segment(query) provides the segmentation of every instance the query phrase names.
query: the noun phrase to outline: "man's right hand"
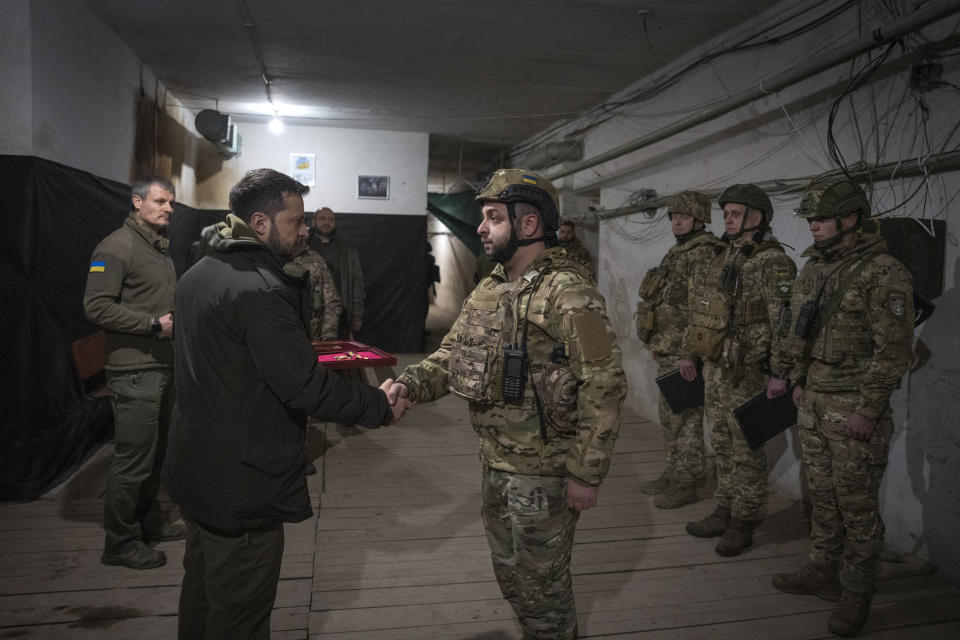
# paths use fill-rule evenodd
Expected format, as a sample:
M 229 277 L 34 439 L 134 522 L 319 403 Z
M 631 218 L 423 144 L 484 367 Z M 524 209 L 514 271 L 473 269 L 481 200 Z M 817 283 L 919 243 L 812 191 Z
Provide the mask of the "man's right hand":
M 792 399 L 795 406 L 799 407 L 799 403 L 802 395 L 803 389 L 800 385 L 795 385 L 792 395 Z
M 396 382 L 391 378 L 387 378 L 379 387 L 385 394 L 390 404 L 393 415 L 393 419 L 389 424 L 395 424 L 413 404 L 408 400 L 409 392 L 406 386 L 402 383 Z
M 696 379 L 698 374 L 696 365 L 694 361 L 687 359 L 683 359 L 678 362 L 678 367 L 682 378 L 690 383 Z
M 171 338 L 173 335 L 173 313 L 169 313 L 157 319 L 161 326 L 161 330 L 157 336 L 161 338 Z
M 767 399 L 772 399 L 781 396 L 786 392 L 787 387 L 787 383 L 786 379 L 769 376 L 766 387 L 766 395 Z

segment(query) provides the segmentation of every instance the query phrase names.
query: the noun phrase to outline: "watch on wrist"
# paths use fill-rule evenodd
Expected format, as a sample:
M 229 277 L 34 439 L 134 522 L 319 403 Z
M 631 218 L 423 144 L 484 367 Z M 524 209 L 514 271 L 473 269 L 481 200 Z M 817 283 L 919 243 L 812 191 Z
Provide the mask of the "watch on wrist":
M 150 327 L 150 331 L 155 335 L 159 335 L 162 331 L 163 327 L 158 318 L 153 318 L 152 323 Z

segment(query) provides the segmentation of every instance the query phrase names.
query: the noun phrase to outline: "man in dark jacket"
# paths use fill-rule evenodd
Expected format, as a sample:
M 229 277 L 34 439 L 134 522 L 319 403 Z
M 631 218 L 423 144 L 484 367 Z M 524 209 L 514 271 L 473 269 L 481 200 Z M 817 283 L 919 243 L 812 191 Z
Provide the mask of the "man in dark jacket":
M 305 416 L 371 426 L 390 424 L 407 406 L 401 398 L 392 406 L 385 392 L 393 380 L 378 389 L 351 382 L 318 366 L 308 333 L 310 310 L 305 281 L 286 274 L 282 265 L 305 248 L 307 234 L 302 197 L 309 188 L 270 168 L 248 172 L 230 192 L 231 212 L 225 222 L 204 229 L 203 236 L 211 251 L 183 276 L 177 291 L 177 340 L 174 359 L 183 376 L 178 388 L 174 422 L 164 479 L 187 521 L 187 537 L 179 612 L 179 638 L 269 639 L 269 620 L 276 593 L 283 549 L 283 522 L 299 522 L 313 515 L 303 468 Z
M 104 493 L 104 526 L 106 533 L 101 563 L 139 569 L 156 568 L 166 563 L 166 555 L 145 543 L 184 537 L 183 523 L 163 523 L 157 495 L 170 418 L 174 384 L 172 335 L 175 270 L 167 249 L 169 243 L 166 233 L 175 195 L 173 184 L 159 176 L 144 176 L 132 185 L 132 208 L 123 225 L 100 242 L 92 254 L 83 300 L 86 317 L 106 330 L 105 367 L 115 421 L 115 450 Z

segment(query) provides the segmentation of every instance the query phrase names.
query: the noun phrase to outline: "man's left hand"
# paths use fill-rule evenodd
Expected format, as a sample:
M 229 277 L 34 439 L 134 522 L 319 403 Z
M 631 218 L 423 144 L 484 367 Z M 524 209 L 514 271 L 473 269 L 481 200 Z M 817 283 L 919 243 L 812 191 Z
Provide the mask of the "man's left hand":
M 579 512 L 596 506 L 599 487 L 583 487 L 572 480 L 568 478 L 566 496 L 566 506 Z
M 856 412 L 852 412 L 848 416 L 846 423 L 846 429 L 849 436 L 856 440 L 866 441 L 870 440 L 876 426 L 877 420 L 873 418 L 868 418 Z

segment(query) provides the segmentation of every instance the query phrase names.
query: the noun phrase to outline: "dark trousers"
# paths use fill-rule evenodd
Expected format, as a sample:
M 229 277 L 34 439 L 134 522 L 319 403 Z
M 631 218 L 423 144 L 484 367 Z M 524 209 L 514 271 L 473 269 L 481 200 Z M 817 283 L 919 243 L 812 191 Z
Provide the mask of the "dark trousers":
M 272 528 L 239 534 L 224 532 L 214 532 L 184 517 L 186 528 L 186 546 L 183 561 L 184 575 L 179 602 L 178 640 L 270 640 L 270 618 L 276 595 L 284 546 L 284 533 L 282 523 Z
M 174 397 L 174 381 L 172 368 L 116 372 L 107 372 L 107 382 L 110 390 L 115 423 L 115 454 L 108 473 L 104 496 L 104 527 L 106 531 L 105 553 L 121 553 L 140 541 L 145 532 L 158 534 L 162 526 L 160 507 L 157 498 Z

